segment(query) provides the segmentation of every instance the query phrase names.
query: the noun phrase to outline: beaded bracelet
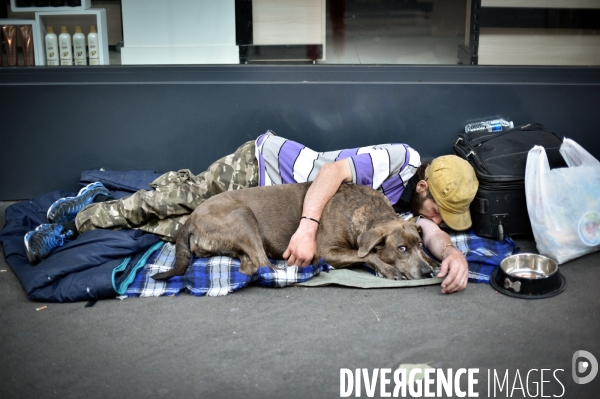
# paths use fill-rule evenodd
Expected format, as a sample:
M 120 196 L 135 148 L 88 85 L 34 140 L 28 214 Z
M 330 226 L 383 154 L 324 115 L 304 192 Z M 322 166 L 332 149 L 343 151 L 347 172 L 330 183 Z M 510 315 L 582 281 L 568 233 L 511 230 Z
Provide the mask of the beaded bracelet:
M 450 246 L 455 248 L 456 250 L 456 247 L 451 243 L 447 243 L 449 244 L 445 244 L 441 252 L 441 259 L 443 262 L 444 258 L 444 253 L 446 249 L 446 248 Z

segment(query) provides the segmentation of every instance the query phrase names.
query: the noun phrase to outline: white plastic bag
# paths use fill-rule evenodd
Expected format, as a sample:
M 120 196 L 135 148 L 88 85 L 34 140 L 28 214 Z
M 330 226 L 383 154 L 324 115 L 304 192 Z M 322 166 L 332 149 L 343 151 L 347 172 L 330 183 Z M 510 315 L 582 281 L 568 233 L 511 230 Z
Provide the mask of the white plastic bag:
M 600 250 L 600 162 L 573 140 L 565 138 L 559 150 L 569 167 L 550 170 L 545 150 L 542 146 L 535 146 L 529 151 L 526 165 L 525 184 L 527 207 L 537 248 L 540 253 L 554 259 L 560 264 L 594 251 Z

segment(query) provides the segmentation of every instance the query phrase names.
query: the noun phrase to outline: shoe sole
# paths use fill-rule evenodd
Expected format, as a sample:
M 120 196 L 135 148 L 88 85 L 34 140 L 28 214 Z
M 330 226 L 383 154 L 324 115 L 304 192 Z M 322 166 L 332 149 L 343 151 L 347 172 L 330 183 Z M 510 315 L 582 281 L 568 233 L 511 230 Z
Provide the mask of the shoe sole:
M 40 262 L 39 261 L 39 260 L 32 258 L 30 254 L 29 247 L 29 242 L 28 237 L 29 237 L 38 229 L 28 232 L 24 237 L 24 242 L 26 250 L 26 254 L 30 264 L 34 265 Z
M 81 189 L 76 196 L 62 198 L 54 202 L 49 208 L 47 212 L 46 218 L 48 222 L 53 223 L 61 223 L 69 220 L 54 220 L 50 219 L 50 214 L 52 210 L 57 208 L 61 204 L 66 202 L 77 198 L 83 194 L 85 194 L 85 191 L 89 189 L 93 189 L 91 186 L 98 184 L 98 182 L 94 182 L 89 184 Z M 106 194 L 98 192 L 94 197 L 101 194 L 105 195 L 109 195 L 110 193 L 103 185 L 102 187 L 106 190 Z

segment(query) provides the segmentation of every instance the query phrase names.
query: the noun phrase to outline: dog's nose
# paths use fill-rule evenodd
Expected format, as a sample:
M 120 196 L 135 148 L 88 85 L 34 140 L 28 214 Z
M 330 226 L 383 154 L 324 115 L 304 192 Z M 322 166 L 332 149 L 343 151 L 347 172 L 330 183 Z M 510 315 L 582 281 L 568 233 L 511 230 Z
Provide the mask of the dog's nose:
M 434 277 L 433 273 L 433 269 L 429 265 L 425 264 L 420 267 L 421 276 L 425 278 L 430 278 Z

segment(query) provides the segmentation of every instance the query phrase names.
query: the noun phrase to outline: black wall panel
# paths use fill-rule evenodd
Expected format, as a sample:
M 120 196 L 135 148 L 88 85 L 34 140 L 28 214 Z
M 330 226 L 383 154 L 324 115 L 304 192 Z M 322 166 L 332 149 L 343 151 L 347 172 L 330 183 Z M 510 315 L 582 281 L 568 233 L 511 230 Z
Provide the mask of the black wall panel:
M 450 153 L 456 136 L 467 122 L 498 115 L 509 118 L 517 124 L 539 122 L 558 133 L 574 139 L 600 159 L 598 112 L 600 108 L 600 68 L 443 67 L 385 66 L 240 66 L 223 66 L 40 68 L 0 69 L 0 200 L 25 199 L 56 189 L 75 191 L 81 170 L 100 168 L 119 170 L 151 169 L 159 172 L 187 168 L 198 174 L 214 160 L 233 151 L 242 143 L 270 129 L 285 137 L 299 141 L 316 150 L 327 150 L 389 142 L 407 142 L 427 158 Z

